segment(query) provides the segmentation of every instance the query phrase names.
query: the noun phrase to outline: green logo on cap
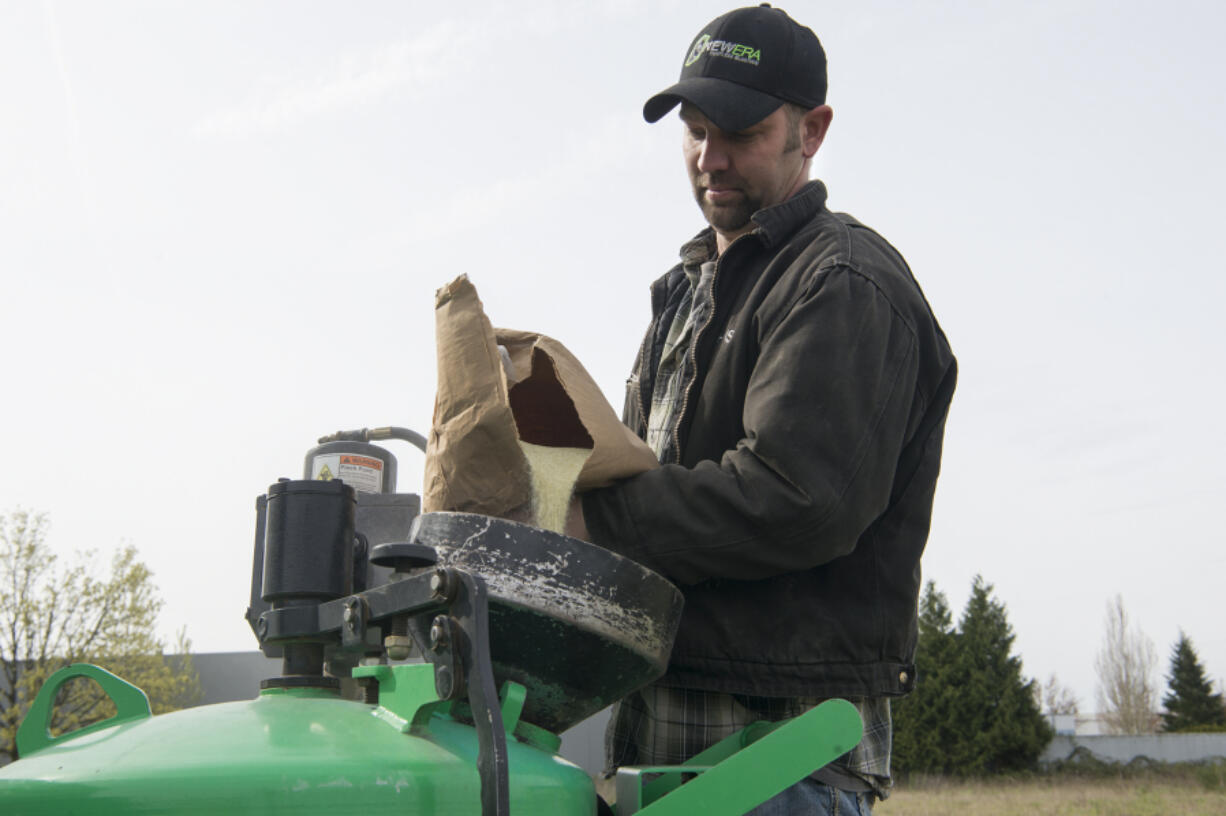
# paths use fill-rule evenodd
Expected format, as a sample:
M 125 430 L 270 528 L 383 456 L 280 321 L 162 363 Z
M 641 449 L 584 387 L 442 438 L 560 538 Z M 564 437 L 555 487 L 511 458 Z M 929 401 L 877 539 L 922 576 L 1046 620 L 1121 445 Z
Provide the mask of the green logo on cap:
M 694 43 L 683 67 L 688 67 L 696 62 L 703 56 L 708 54 L 712 57 L 730 58 L 735 61 L 757 66 L 761 59 L 761 50 L 752 46 L 721 40 L 712 41 L 709 35 L 703 34 Z
M 696 40 L 684 64 L 686 68 L 698 60 L 709 46 L 710 38 L 708 34 L 704 34 Z

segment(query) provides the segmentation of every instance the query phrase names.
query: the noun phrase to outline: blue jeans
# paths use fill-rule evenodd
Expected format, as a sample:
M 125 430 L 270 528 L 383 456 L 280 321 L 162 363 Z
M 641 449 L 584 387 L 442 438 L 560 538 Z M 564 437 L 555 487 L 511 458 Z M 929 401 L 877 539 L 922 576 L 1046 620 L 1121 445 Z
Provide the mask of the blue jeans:
M 871 816 L 872 794 L 850 792 L 831 787 L 810 778 L 806 778 L 750 811 L 747 816 Z

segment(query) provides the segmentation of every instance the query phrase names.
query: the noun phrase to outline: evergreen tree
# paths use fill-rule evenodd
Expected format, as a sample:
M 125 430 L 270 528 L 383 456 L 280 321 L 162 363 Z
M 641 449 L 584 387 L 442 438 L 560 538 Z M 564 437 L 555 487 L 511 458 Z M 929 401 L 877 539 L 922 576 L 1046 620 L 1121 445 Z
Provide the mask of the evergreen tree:
M 951 759 L 955 769 L 961 774 L 979 774 L 1032 768 L 1052 734 L 1036 703 L 1035 681 L 1023 678 L 1021 658 L 1011 653 L 1015 636 L 1008 622 L 1005 605 L 992 596 L 992 586 L 976 575 L 971 594 L 959 624 L 959 647 L 952 679 L 961 690 L 955 716 L 963 735 Z
M 1170 673 L 1167 678 L 1170 693 L 1162 699 L 1166 712 L 1162 714 L 1163 730 L 1169 732 L 1185 730 L 1198 727 L 1226 726 L 1226 711 L 1223 707 L 1222 695 L 1213 693 L 1202 666 L 1191 642 L 1181 630 L 1178 640 L 1172 649 Z
M 918 677 L 915 692 L 894 707 L 895 736 L 893 762 L 897 771 L 976 775 L 1032 768 L 1052 734 L 1036 703 L 1035 681 L 1023 678 L 1021 658 L 1011 654 L 1014 636 L 1003 604 L 991 596 L 992 587 L 977 575 L 957 631 L 952 626 L 948 602 L 930 581 L 922 598 L 916 661 Z
M 928 581 L 920 604 L 918 624 L 918 640 L 915 660 L 917 676 L 914 691 L 893 706 L 894 737 L 892 763 L 895 768 L 915 772 L 941 772 L 945 766 L 945 754 L 942 746 L 950 744 L 954 739 L 951 712 L 956 691 L 947 681 L 946 672 L 953 662 L 956 636 L 947 599 L 932 581 Z

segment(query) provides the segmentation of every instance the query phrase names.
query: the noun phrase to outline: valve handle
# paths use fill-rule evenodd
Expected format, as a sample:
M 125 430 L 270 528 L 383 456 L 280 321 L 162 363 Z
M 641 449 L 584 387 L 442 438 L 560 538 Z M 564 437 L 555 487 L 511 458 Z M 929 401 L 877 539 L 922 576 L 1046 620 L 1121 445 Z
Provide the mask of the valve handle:
M 433 566 L 438 562 L 438 555 L 434 548 L 427 545 L 411 542 L 387 542 L 375 546 L 370 550 L 369 559 L 374 565 L 404 569 Z

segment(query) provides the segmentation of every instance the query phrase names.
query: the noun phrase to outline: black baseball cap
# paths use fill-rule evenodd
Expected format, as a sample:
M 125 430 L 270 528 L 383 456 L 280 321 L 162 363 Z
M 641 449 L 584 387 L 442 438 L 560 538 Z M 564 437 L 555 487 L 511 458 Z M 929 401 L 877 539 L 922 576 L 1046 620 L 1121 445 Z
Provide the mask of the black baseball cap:
M 787 101 L 808 109 L 825 104 L 827 84 L 826 57 L 818 38 L 810 29 L 795 22 L 783 11 L 762 3 L 759 7 L 741 8 L 718 17 L 702 29 L 686 54 L 678 82 L 649 99 L 644 106 L 643 115 L 648 122 L 656 122 L 683 101 L 691 103 L 723 131 L 739 131 L 756 124 Z

